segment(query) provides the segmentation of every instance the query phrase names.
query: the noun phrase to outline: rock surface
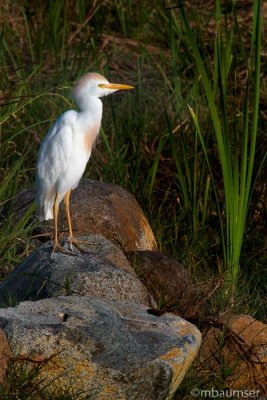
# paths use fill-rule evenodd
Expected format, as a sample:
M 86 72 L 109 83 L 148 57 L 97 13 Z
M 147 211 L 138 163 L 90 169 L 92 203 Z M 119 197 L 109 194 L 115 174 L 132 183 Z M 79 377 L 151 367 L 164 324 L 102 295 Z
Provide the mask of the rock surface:
M 194 326 L 178 317 L 167 313 L 159 318 L 147 313 L 146 307 L 134 303 L 106 300 L 89 296 L 80 297 L 64 296 L 32 302 L 25 302 L 14 308 L 0 309 L 0 326 L 6 334 L 20 357 L 30 355 L 32 359 L 46 360 L 38 378 L 44 378 L 43 385 L 50 384 L 58 390 L 71 386 L 78 390 L 97 391 L 92 398 L 100 400 L 114 399 L 119 400 L 148 400 L 165 399 L 167 394 L 175 391 L 198 350 L 201 339 L 200 333 Z
M 119 186 L 84 180 L 71 196 L 71 213 L 75 237 L 84 240 L 83 248 L 87 253 L 77 251 L 76 256 L 58 253 L 51 258 L 52 243 L 48 241 L 49 231 L 53 232 L 53 220 L 40 224 L 41 239 L 37 243 L 37 249 L 0 284 L 0 305 L 10 306 L 19 303 L 17 307 L 0 308 L 0 327 L 11 343 L 14 362 L 26 362 L 26 368 L 31 368 L 31 363 L 41 365 L 36 379 L 57 394 L 74 387 L 78 393 L 96 400 L 157 400 L 170 399 L 176 390 L 196 355 L 201 341 L 201 334 L 193 325 L 177 316 L 166 313 L 159 317 L 150 313 L 157 308 L 156 303 L 133 269 L 124 252 L 150 250 L 145 252 L 146 263 L 149 267 L 143 275 L 147 277 L 147 288 L 151 290 L 156 279 L 168 289 L 167 301 L 176 301 L 188 286 L 188 274 L 182 267 L 176 265 L 160 253 L 155 256 L 152 250 L 157 250 L 156 242 L 147 220 L 133 196 Z M 17 218 L 20 220 L 34 199 L 34 191 L 25 191 L 17 197 Z M 60 217 L 60 241 L 67 237 L 65 215 L 61 204 Z M 166 271 L 171 268 L 171 277 Z M 154 257 L 159 257 L 157 264 Z
M 121 187 L 117 185 L 89 180 L 82 180 L 77 189 L 72 192 L 70 199 L 70 205 L 74 234 L 77 236 L 82 236 L 90 234 L 99 234 L 105 237 L 121 248 L 125 251 L 136 250 L 156 250 L 157 246 L 156 241 L 150 226 L 142 210 L 133 196 Z M 29 206 L 34 200 L 34 190 L 29 190 L 21 192 L 16 201 L 18 218 L 21 218 Z M 67 227 L 63 204 L 61 202 L 59 216 L 59 226 L 61 231 L 66 231 Z M 47 232 L 49 226 L 52 234 L 53 221 L 43 222 L 41 231 Z
M 171 259 L 160 252 L 156 251 L 131 251 L 125 253 L 131 264 L 133 269 L 137 274 L 144 285 L 153 296 L 158 304 L 161 304 L 164 309 L 178 312 L 183 318 L 192 318 L 192 311 L 194 303 L 199 298 L 199 293 L 192 283 L 187 269 L 180 263 Z
M 198 363 L 199 369 L 203 370 L 206 377 L 208 371 L 212 374 L 217 374 L 221 367 L 220 360 L 224 360 L 224 364 L 227 365 L 228 371 L 231 371 L 225 382 L 228 388 L 235 389 L 259 390 L 263 395 L 267 395 L 267 325 L 259 321 L 248 315 L 230 315 L 219 319 L 216 324 L 203 333 L 203 342 L 198 357 Z
M 9 343 L 6 336 L 4 332 L 0 329 L 0 384 L 3 382 L 6 372 L 8 364 L 8 362 L 12 355 L 10 348 Z
M 152 297 L 140 281 L 127 260 L 122 251 L 109 241 L 99 235 L 93 235 L 80 238 L 86 241 L 83 248 L 89 252 L 88 254 L 77 251 L 77 256 L 72 256 L 61 253 L 57 253 L 51 258 L 52 242 L 47 242 L 41 246 L 34 252 L 7 277 L 0 285 L 0 305 L 5 306 L 17 304 L 18 302 L 28 300 L 35 300 L 63 295 L 68 295 L 72 294 L 82 296 L 87 295 L 91 295 L 112 300 L 125 300 L 143 304 L 149 307 L 157 305 Z M 85 245 L 87 241 L 90 245 Z

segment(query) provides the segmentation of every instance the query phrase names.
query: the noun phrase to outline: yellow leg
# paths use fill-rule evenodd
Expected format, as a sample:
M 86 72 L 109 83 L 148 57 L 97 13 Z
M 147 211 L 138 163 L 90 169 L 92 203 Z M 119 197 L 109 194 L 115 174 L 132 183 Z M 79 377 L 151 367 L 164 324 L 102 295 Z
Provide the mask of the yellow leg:
M 70 209 L 69 205 L 70 203 L 69 198 L 70 200 L 70 195 L 71 191 L 68 191 L 65 196 L 64 199 L 65 209 L 68 226 L 69 234 L 69 242 L 72 242 L 73 240 L 73 234 L 71 220 L 70 213 Z
M 71 221 L 70 210 L 70 203 L 69 198 L 70 200 L 70 195 L 71 191 L 68 191 L 65 196 L 64 199 L 65 209 L 68 226 L 69 234 L 69 240 L 68 238 L 69 246 L 70 250 L 73 251 L 73 245 L 75 245 L 75 247 L 83 253 L 90 253 L 80 246 L 83 244 L 90 245 L 95 245 L 92 243 L 90 243 L 84 240 L 78 240 L 74 238 L 73 233 Z
M 59 208 L 58 197 L 58 193 L 56 193 L 56 194 L 53 207 L 54 226 L 54 245 L 52 255 L 57 250 L 55 249 L 59 246 L 58 237 L 58 212 Z
M 69 252 L 60 246 L 58 239 L 58 216 L 59 208 L 58 193 L 56 193 L 56 194 L 53 207 L 54 227 L 54 243 L 51 256 L 52 255 L 53 256 L 55 252 L 59 252 L 72 255 L 73 254 Z

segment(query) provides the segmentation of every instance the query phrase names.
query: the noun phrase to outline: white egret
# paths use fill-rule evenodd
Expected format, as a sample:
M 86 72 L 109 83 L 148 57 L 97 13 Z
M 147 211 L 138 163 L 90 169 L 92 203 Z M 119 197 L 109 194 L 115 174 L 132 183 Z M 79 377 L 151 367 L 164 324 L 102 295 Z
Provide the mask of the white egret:
M 128 85 L 109 83 L 107 79 L 97 73 L 89 73 L 82 76 L 80 80 L 74 86 L 72 92 L 72 97 L 75 101 L 80 111 L 70 110 L 65 112 L 59 116 L 53 125 L 49 130 L 40 146 L 37 163 L 36 184 L 36 199 L 38 206 L 40 220 L 45 220 L 54 219 L 54 242 L 52 255 L 57 251 L 65 253 L 70 253 L 60 246 L 58 239 L 58 217 L 59 203 L 64 199 L 69 235 L 68 241 L 70 250 L 73 251 L 73 245 L 79 248 L 79 242 L 73 236 L 69 205 L 70 194 L 71 190 L 77 187 L 86 167 L 86 165 L 90 157 L 93 145 L 99 133 L 102 115 L 102 102 L 99 98 L 110 94 L 121 89 L 132 89 L 133 87 Z

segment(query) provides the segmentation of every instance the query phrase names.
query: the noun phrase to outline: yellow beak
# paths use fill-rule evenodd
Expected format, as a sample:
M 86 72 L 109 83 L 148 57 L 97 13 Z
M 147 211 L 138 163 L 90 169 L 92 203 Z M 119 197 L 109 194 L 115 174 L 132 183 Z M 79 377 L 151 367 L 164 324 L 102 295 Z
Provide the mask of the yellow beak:
M 101 88 L 104 88 L 116 90 L 127 90 L 132 89 L 135 87 L 128 85 L 124 84 L 108 83 L 106 84 L 101 84 L 97 85 Z

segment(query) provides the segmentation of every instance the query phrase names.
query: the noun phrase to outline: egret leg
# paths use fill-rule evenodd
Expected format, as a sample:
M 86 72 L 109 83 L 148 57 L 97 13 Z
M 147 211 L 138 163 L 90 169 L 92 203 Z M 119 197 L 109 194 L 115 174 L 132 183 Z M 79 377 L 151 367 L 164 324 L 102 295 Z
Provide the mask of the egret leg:
M 70 195 L 71 191 L 68 191 L 65 196 L 64 199 L 65 208 L 67 221 L 68 225 L 69 235 L 69 240 L 68 238 L 69 246 L 70 250 L 73 251 L 73 245 L 80 251 L 84 253 L 88 253 L 88 251 L 87 251 L 81 247 L 82 242 L 83 243 L 87 245 L 92 243 L 87 242 L 89 241 L 78 240 L 74 238 L 73 233 L 71 220 L 70 211 Z
M 69 198 L 70 200 L 70 195 L 71 191 L 68 191 L 65 196 L 64 199 L 65 209 L 68 226 L 69 234 L 69 243 L 73 241 L 73 235 L 71 219 L 70 214 L 70 208 L 69 204 L 70 204 Z
M 58 193 L 56 193 L 56 194 L 53 207 L 54 227 L 54 243 L 51 256 L 53 257 L 55 253 L 55 252 L 59 252 L 67 254 L 73 255 L 72 253 L 66 250 L 61 246 L 60 245 L 58 239 L 58 214 L 59 208 Z
M 71 191 L 68 191 L 65 196 L 64 199 L 65 209 L 68 226 L 69 234 L 69 240 L 68 238 L 69 246 L 70 250 L 73 251 L 73 247 L 72 244 L 74 239 L 73 234 L 71 219 L 70 212 L 70 195 Z

